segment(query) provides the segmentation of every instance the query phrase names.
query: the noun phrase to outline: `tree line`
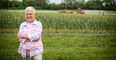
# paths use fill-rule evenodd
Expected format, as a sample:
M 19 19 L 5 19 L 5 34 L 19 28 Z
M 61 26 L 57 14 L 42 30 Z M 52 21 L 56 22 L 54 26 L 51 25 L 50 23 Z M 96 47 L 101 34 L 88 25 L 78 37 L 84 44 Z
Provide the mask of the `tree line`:
M 116 6 L 115 8 L 116 4 L 116 0 L 90 0 L 86 2 L 83 1 L 85 0 L 79 0 L 81 1 L 77 0 L 64 0 L 61 4 L 49 3 L 49 0 L 24 0 L 21 2 L 14 0 L 11 1 L 7 0 L 1 0 L 0 3 L 0 9 L 23 9 L 28 6 L 34 6 L 36 9 L 41 10 L 41 9 L 44 10 L 42 9 L 46 10 L 44 9 L 49 10 L 59 10 L 70 9 L 74 10 L 78 8 L 78 7 L 84 9 L 99 10 L 115 10 L 116 12 Z

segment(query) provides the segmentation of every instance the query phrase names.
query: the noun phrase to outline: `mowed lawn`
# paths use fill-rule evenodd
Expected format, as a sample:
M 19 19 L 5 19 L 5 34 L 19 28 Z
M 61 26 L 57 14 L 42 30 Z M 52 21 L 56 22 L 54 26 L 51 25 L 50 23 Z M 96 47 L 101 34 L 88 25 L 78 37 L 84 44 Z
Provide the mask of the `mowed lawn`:
M 116 58 L 116 35 L 114 34 L 47 34 L 43 33 L 42 38 L 44 46 L 43 60 L 115 60 Z M 0 34 L 0 60 L 22 60 L 21 56 L 17 53 L 18 45 L 19 47 L 19 42 L 17 38 L 16 39 L 16 34 Z

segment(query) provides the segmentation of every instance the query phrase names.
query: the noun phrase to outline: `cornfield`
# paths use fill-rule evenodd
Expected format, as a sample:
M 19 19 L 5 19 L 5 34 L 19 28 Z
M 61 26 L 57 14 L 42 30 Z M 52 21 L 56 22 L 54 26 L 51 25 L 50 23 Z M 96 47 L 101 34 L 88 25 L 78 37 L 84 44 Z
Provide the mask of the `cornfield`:
M 86 14 L 84 15 L 78 14 L 74 14 L 58 13 L 47 13 L 43 12 L 45 13 L 38 12 L 36 16 L 36 19 L 42 22 L 43 26 L 44 33 L 45 32 L 54 32 L 52 33 L 56 32 L 54 33 L 58 32 L 65 33 L 65 32 L 72 33 L 116 33 L 116 19 L 115 15 L 90 15 Z M 0 30 L 1 28 L 0 32 L 17 32 L 18 29 L 20 25 L 20 23 L 25 21 L 25 17 L 24 12 L 1 12 L 0 17 Z

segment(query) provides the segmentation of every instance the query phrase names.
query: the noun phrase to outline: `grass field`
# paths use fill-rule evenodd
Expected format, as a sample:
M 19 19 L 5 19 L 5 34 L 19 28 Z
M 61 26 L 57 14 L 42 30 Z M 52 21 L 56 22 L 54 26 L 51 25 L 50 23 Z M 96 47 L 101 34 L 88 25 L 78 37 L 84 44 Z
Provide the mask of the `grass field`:
M 115 15 L 101 15 L 83 14 L 71 14 L 61 13 L 41 12 L 37 12 L 37 14 L 36 19 L 41 21 L 43 26 L 43 33 L 42 38 L 44 46 L 43 60 L 116 60 L 116 19 Z M 16 37 L 16 33 L 18 32 L 19 26 L 21 23 L 22 22 L 26 21 L 25 20 L 24 12 L 8 12 L 0 11 L 0 60 L 22 60 L 21 56 L 17 52 L 19 44 L 20 43 Z M 2 34 L 5 33 L 7 34 Z
M 115 60 L 116 58 L 116 35 L 110 34 L 47 34 L 43 33 L 42 38 L 44 46 L 43 60 Z M 16 39 L 16 34 L 0 34 L 0 60 L 22 60 L 21 56 L 17 53 L 18 45 L 19 47 L 19 42 L 17 38 Z

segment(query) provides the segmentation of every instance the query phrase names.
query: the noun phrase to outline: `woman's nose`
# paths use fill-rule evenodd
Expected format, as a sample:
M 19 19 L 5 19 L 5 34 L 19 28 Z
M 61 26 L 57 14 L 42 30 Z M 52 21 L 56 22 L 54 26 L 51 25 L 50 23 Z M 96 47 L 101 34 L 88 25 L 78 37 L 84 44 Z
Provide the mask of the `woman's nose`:
M 27 15 L 27 17 L 30 17 L 30 15 Z

